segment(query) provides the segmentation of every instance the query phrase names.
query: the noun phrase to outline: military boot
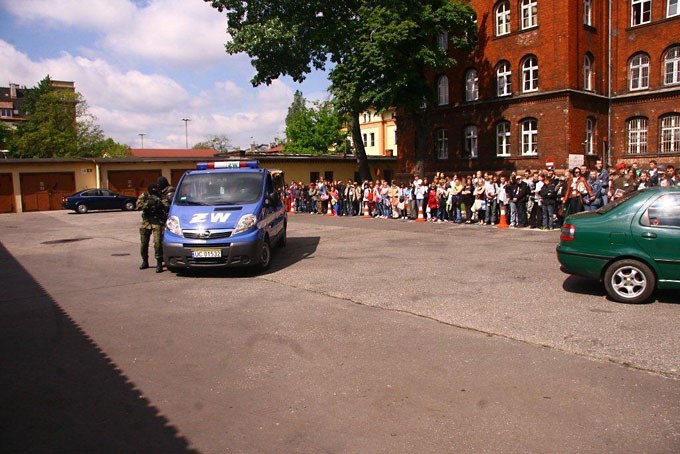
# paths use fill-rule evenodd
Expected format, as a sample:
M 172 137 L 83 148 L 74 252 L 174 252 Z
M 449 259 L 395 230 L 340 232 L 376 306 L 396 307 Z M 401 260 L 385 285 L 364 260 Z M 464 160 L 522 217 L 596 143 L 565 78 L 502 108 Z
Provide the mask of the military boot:
M 161 273 L 163 270 L 163 265 L 161 261 L 157 262 L 156 271 L 156 273 Z
M 141 270 L 149 268 L 148 260 L 143 260 L 139 268 Z

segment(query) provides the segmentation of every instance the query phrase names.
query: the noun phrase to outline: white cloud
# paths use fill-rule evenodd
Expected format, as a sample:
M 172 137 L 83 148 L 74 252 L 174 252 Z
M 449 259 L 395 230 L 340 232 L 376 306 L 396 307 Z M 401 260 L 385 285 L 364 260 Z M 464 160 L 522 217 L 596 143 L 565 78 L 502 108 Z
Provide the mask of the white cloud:
M 142 5 L 137 5 L 130 1 L 124 0 L 31 0 L 12 1 L 3 0 L 3 7 L 24 21 L 43 23 L 53 27 L 64 26 L 73 27 L 98 33 L 102 36 L 96 43 L 101 49 L 129 58 L 133 56 L 146 62 L 154 61 L 179 67 L 199 67 L 228 59 L 224 47 L 227 37 L 225 16 L 205 2 L 194 0 L 152 0 Z

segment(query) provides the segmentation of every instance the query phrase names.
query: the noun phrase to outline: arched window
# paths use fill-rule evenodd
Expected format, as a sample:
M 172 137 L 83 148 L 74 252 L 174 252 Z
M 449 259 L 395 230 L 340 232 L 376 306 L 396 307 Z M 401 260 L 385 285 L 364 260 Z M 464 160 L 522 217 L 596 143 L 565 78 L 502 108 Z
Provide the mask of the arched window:
M 675 114 L 668 115 L 661 118 L 660 127 L 660 149 L 661 153 L 676 153 L 680 152 L 680 114 L 674 113 Z
M 664 85 L 671 85 L 680 83 L 680 46 L 674 46 L 667 51 L 664 57 Z
M 586 118 L 585 133 L 584 148 L 585 154 L 590 155 L 595 154 L 594 140 L 595 122 L 594 118 Z
M 478 83 L 478 74 L 475 69 L 471 69 L 466 72 L 465 77 L 466 89 L 465 93 L 466 93 L 465 97 L 466 101 L 474 101 L 478 99 L 479 86 Z
M 537 125 L 537 120 L 533 119 L 527 119 L 520 122 L 521 136 L 521 142 L 520 147 L 522 156 L 534 156 L 538 154 L 537 141 L 537 136 L 538 132 Z
M 465 127 L 464 148 L 464 157 L 469 158 L 478 158 L 478 135 L 477 126 L 472 125 Z
M 536 56 L 530 56 L 523 61 L 522 66 L 522 92 L 530 92 L 538 90 L 538 64 Z
M 437 129 L 435 135 L 435 148 L 437 159 L 442 160 L 448 159 L 448 138 L 446 129 Z
M 447 105 L 449 102 L 449 87 L 448 80 L 447 76 L 440 76 L 437 83 L 437 89 L 438 105 L 442 106 L 443 105 Z
M 629 82 L 630 90 L 639 90 L 649 88 L 649 70 L 650 60 L 647 54 L 639 53 L 634 55 L 629 64 Z
M 510 156 L 510 145 L 511 133 L 510 122 L 505 121 L 499 122 L 496 126 L 496 152 L 497 156 L 502 157 L 506 157 Z
M 648 122 L 647 118 L 642 117 L 639 117 L 628 120 L 627 124 L 628 140 L 627 154 L 638 154 L 647 152 L 647 134 Z
M 531 28 L 537 26 L 537 0 L 521 0 L 521 17 L 522 29 L 526 29 Z
M 583 89 L 589 91 L 593 90 L 593 78 L 592 59 L 590 55 L 586 54 L 583 61 Z
M 503 1 L 498 4 L 496 11 L 496 35 L 501 36 L 510 33 L 511 29 L 510 20 L 510 5 L 509 1 Z
M 497 96 L 501 97 L 504 96 L 508 96 L 512 94 L 511 75 L 511 68 L 509 63 L 504 61 L 498 64 L 496 68 L 496 80 Z
M 437 39 L 437 43 L 439 47 L 445 50 L 448 49 L 448 32 L 444 31 L 444 32 L 439 33 Z

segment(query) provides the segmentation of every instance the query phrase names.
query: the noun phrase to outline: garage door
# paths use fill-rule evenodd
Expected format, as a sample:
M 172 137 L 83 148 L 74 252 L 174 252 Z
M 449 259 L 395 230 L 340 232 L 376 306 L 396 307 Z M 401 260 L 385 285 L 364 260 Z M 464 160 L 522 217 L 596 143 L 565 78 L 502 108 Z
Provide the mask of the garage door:
M 194 169 L 171 169 L 171 180 L 170 184 L 176 188 L 179 182 L 179 181 L 185 172 L 189 171 L 190 170 L 196 170 Z
M 14 202 L 15 200 L 12 179 L 12 174 L 0 174 L 0 213 L 8 213 L 15 212 Z
M 161 169 L 156 169 L 152 170 L 138 170 L 108 171 L 108 183 L 109 189 L 124 195 L 133 196 L 137 197 L 145 191 L 150 183 L 155 182 L 161 175 Z
M 22 206 L 23 212 L 38 211 L 57 210 L 62 208 L 61 203 L 62 198 L 75 192 L 75 176 L 73 172 L 64 172 L 56 173 L 32 173 L 20 174 L 20 179 Z

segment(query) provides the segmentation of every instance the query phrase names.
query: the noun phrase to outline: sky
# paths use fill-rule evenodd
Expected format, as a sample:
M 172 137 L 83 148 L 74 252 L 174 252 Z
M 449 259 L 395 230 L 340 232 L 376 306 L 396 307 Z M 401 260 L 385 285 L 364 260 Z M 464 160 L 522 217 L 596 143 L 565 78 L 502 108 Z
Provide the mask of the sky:
M 302 85 L 284 77 L 267 86 L 254 88 L 250 82 L 255 73 L 246 54 L 228 55 L 224 47 L 227 40 L 226 17 L 202 0 L 0 0 L 0 86 L 8 87 L 10 82 L 31 88 L 48 75 L 54 80 L 74 81 L 77 92 L 82 94 L 106 136 L 135 148 L 140 148 L 143 133 L 144 148 L 185 148 L 187 136 L 189 147 L 214 135 L 226 135 L 234 147 L 247 147 L 252 141 L 262 145 L 284 135 L 285 117 L 295 91 L 300 89 L 309 100 L 326 100 L 328 83 L 325 72 L 312 73 Z

